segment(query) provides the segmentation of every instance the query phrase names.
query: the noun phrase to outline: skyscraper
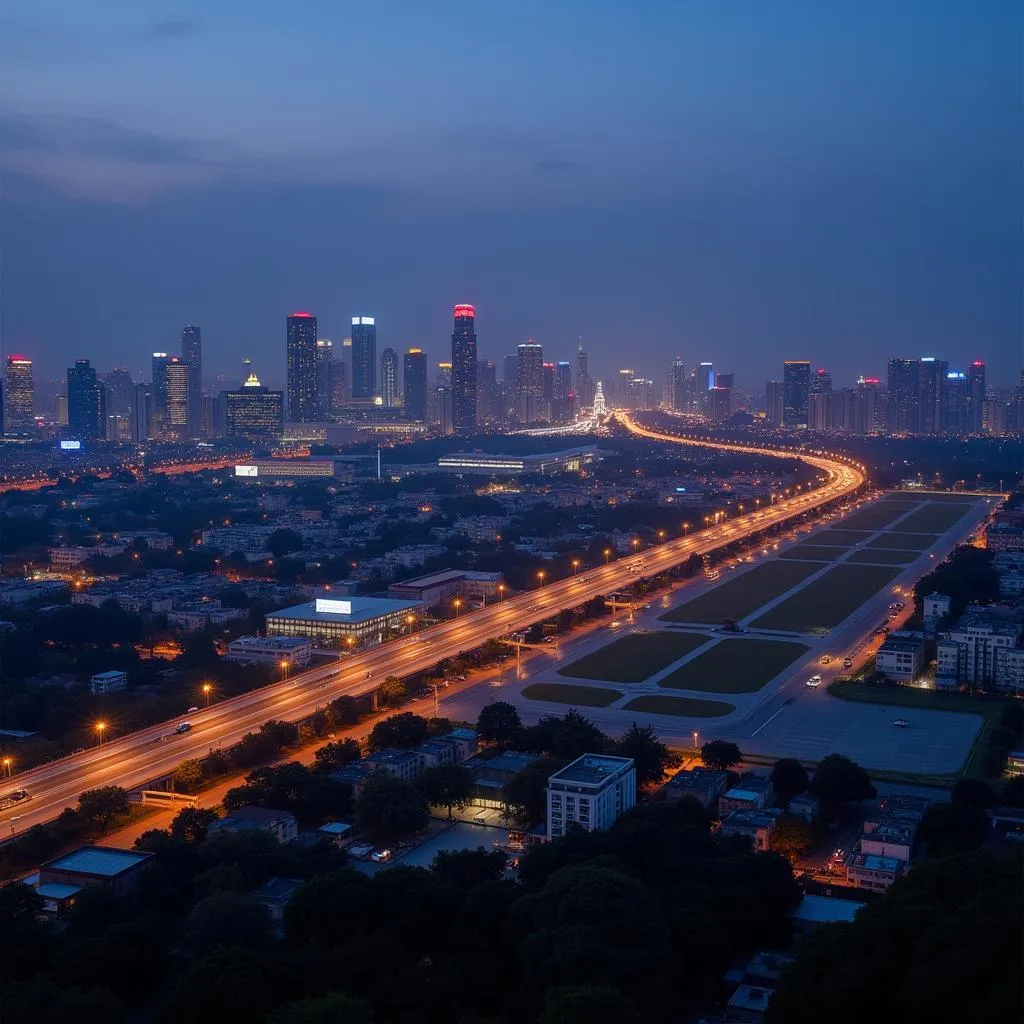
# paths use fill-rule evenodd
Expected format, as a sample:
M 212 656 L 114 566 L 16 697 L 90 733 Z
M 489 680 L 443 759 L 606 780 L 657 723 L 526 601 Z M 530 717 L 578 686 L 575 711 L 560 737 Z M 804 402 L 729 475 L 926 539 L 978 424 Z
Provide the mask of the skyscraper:
M 967 374 L 961 369 L 955 369 L 946 372 L 945 389 L 943 432 L 948 434 L 957 435 L 968 433 L 969 408 L 968 387 Z
M 106 387 L 108 416 L 113 415 L 124 417 L 131 417 L 135 385 L 130 373 L 125 368 L 116 368 L 103 376 L 102 380 Z
M 452 366 L 450 362 L 438 362 L 437 367 L 437 375 L 433 392 L 433 411 L 432 420 L 440 429 L 441 433 L 447 435 L 453 433 L 452 404 Z
M 325 417 L 335 410 L 334 395 L 334 380 L 335 372 L 334 349 L 332 340 L 327 338 L 317 338 L 316 346 L 317 390 L 317 399 L 321 418 Z
M 686 376 L 684 364 L 680 357 L 676 357 L 669 370 L 668 389 L 667 401 L 670 408 L 676 412 L 686 412 Z
M 555 367 L 552 362 L 542 362 L 542 389 L 543 397 L 542 404 L 541 419 L 551 422 L 554 397 Z
M 887 372 L 888 410 L 886 420 L 889 433 L 917 433 L 919 420 L 918 395 L 920 383 L 920 367 L 916 360 L 901 358 L 895 358 L 888 361 Z
M 929 435 L 939 434 L 943 431 L 944 417 L 943 401 L 945 396 L 945 383 L 948 364 L 933 357 L 922 357 L 919 361 L 918 412 L 918 433 Z
M 710 391 L 715 385 L 715 376 L 712 362 L 706 361 L 699 363 L 696 369 L 697 407 L 696 411 L 708 416 L 710 410 Z
M 540 419 L 543 403 L 543 357 L 542 346 L 530 341 L 517 347 L 517 356 L 515 390 L 515 415 L 519 422 L 524 423 L 536 422 Z
M 623 368 L 618 371 L 613 399 L 616 406 L 626 409 L 632 408 L 632 400 L 633 396 L 632 383 L 637 373 L 631 368 Z
M 873 434 L 878 432 L 880 426 L 879 422 L 878 395 L 880 382 L 878 377 L 862 377 L 858 379 L 856 392 L 854 422 L 852 428 L 858 434 Z
M 789 428 L 808 428 L 808 417 L 811 371 L 810 360 L 789 360 L 784 362 L 783 388 L 784 394 L 783 425 Z
M 812 376 L 810 382 L 808 414 L 808 424 L 811 429 L 822 431 L 829 429 L 832 424 L 832 382 L 831 371 L 824 368 L 818 368 Z
M 287 318 L 286 358 L 287 370 L 287 415 L 290 422 L 297 423 L 315 422 L 321 418 L 318 397 L 317 318 L 306 311 L 291 313 Z
M 398 376 L 398 363 L 397 356 L 393 348 L 388 347 L 383 350 L 381 358 L 381 394 L 383 407 L 394 408 L 399 405 Z
M 189 373 L 188 386 L 188 413 L 187 433 L 189 437 L 198 438 L 202 436 L 202 347 L 200 326 L 184 325 L 181 342 L 181 360 L 187 364 Z
M 774 427 L 783 427 L 785 403 L 784 398 L 785 391 L 783 381 L 767 381 L 765 387 L 765 403 L 766 417 L 768 424 Z
M 88 359 L 79 359 L 67 372 L 68 428 L 74 438 L 82 440 L 96 440 L 104 437 L 106 415 L 105 402 L 105 390 L 102 384 L 98 381 L 95 369 L 91 367 Z
M 8 355 L 5 359 L 3 393 L 3 430 L 8 433 L 33 431 L 34 427 L 33 406 L 34 392 L 32 360 L 22 355 Z
M 180 440 L 192 435 L 189 423 L 191 375 L 189 366 L 177 357 L 171 357 L 165 368 L 166 419 L 165 428 L 169 436 Z
M 139 383 L 134 386 L 133 393 L 132 416 L 132 439 L 136 442 L 142 442 L 150 438 L 153 434 L 154 398 L 154 387 L 152 383 Z
M 263 386 L 255 373 L 251 373 L 240 389 L 223 392 L 227 436 L 260 439 L 279 438 L 283 431 L 283 413 L 284 397 L 282 391 L 273 391 Z
M 404 391 L 404 415 L 407 420 L 425 422 L 427 418 L 427 355 L 419 348 L 410 348 L 404 355 L 403 379 Z
M 569 361 L 561 360 L 555 365 L 554 388 L 554 395 L 552 413 L 553 421 L 559 423 L 568 423 L 573 420 L 575 399 L 572 383 L 572 366 Z
M 366 400 L 374 398 L 376 393 L 376 339 L 375 318 L 367 316 L 352 316 L 352 360 L 351 391 L 352 398 L 358 400 Z
M 969 433 L 981 433 L 983 429 L 983 416 L 986 391 L 986 368 L 984 362 L 977 360 L 971 363 L 967 371 L 967 390 L 968 394 L 967 429 Z
M 492 425 L 499 421 L 498 388 L 495 362 L 488 360 L 477 360 L 477 401 L 478 423 Z
M 475 329 L 475 306 L 467 304 L 458 304 L 453 309 L 454 327 L 451 337 L 453 427 L 456 434 L 467 436 L 477 432 L 477 339 Z
M 588 357 L 581 340 L 578 346 L 574 387 L 577 404 L 583 407 L 592 407 L 594 399 L 594 383 L 589 374 Z

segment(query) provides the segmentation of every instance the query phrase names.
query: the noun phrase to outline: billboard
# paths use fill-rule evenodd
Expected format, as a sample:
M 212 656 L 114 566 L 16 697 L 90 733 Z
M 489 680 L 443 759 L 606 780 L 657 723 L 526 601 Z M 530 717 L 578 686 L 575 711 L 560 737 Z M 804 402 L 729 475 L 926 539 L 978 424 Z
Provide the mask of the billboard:
M 77 451 L 82 449 L 82 442 L 79 440 L 60 440 L 60 450 L 65 451 Z
M 235 465 L 235 477 L 258 477 L 258 467 L 255 465 Z
M 315 602 L 315 611 L 318 613 L 330 613 L 350 615 L 352 611 L 352 602 L 348 600 L 317 598 Z

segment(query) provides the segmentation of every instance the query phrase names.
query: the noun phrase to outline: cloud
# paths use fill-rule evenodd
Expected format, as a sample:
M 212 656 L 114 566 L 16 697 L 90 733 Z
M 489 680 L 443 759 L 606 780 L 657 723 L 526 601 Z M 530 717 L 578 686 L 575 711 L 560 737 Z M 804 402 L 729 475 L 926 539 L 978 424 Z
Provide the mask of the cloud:
M 197 20 L 180 18 L 181 19 L 165 19 L 152 22 L 139 31 L 138 38 L 144 40 L 160 41 L 167 40 L 179 40 L 194 37 L 201 31 L 201 24 Z

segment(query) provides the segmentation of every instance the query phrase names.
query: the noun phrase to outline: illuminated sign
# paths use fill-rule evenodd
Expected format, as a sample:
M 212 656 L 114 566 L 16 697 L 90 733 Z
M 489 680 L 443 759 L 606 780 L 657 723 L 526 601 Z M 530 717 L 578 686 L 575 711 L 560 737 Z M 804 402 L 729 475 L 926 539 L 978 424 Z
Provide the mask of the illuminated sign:
M 167 352 L 153 352 L 153 358 L 167 358 Z
M 455 318 L 469 317 L 474 319 L 475 315 L 475 306 L 468 304 L 458 304 L 454 306 L 453 314 Z
M 366 316 L 352 316 L 352 325 L 375 325 L 375 318 Z
M 82 442 L 79 440 L 62 440 L 60 443 L 60 449 L 64 451 L 74 451 L 81 450 L 82 446 Z
M 289 314 L 290 317 L 307 318 L 311 317 L 310 313 L 306 311 L 300 311 Z
M 235 465 L 235 477 L 258 477 L 258 467 L 255 465 Z
M 947 376 L 947 380 L 966 380 L 966 374 L 962 371 L 949 371 L 946 376 Z
M 348 615 L 352 614 L 352 602 L 348 600 L 317 598 L 315 601 L 315 611 L 318 613 L 330 613 Z

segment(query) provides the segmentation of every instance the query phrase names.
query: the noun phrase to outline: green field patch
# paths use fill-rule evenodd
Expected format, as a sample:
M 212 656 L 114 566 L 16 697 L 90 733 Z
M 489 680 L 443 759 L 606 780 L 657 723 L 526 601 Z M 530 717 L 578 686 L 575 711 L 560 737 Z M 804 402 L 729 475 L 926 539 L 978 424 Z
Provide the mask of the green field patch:
M 689 717 L 711 718 L 724 716 L 736 710 L 733 705 L 723 702 L 665 695 L 643 695 L 635 698 L 624 706 L 623 710 L 645 713 Z
M 845 564 L 906 565 L 918 558 L 921 552 L 886 549 L 876 549 L 870 548 L 854 552 L 847 560 Z
M 524 697 L 534 700 L 590 707 L 606 707 L 624 695 L 620 692 L 609 688 L 592 687 L 575 684 L 543 683 L 537 683 L 525 686 L 522 692 Z
M 908 508 L 896 506 L 892 503 L 877 503 L 864 508 L 854 513 L 842 521 L 841 529 L 874 531 L 887 526 L 906 513 Z
M 937 538 L 932 534 L 920 534 L 896 532 L 880 534 L 866 546 L 870 549 L 890 549 L 923 551 L 934 544 Z
M 950 503 L 946 504 L 933 503 L 919 508 L 901 522 L 892 527 L 894 532 L 944 533 L 964 517 L 971 509 L 971 505 Z
M 869 598 L 886 586 L 898 575 L 898 570 L 870 565 L 842 565 L 831 568 L 822 576 L 755 620 L 752 625 L 757 628 L 797 632 L 827 631 L 843 621 Z
M 630 634 L 619 638 L 601 649 L 583 657 L 558 670 L 560 675 L 571 677 L 622 683 L 639 683 L 706 643 L 709 637 L 699 634 L 651 632 Z
M 801 583 L 821 569 L 820 565 L 806 562 L 773 560 L 761 564 L 748 571 L 736 576 L 661 616 L 662 621 L 675 622 L 721 623 L 728 619 L 740 620 L 753 613 L 763 605 Z
M 1003 702 L 999 699 L 986 699 L 956 692 L 940 692 L 912 687 L 891 685 L 879 686 L 848 682 L 834 682 L 828 686 L 828 693 L 834 697 L 856 702 L 934 710 L 970 713 L 994 720 L 998 720 Z
M 850 547 L 865 541 L 870 537 L 873 531 L 860 531 L 848 530 L 842 527 L 837 527 L 824 530 L 813 535 L 808 542 L 816 545 Z
M 798 559 L 823 562 L 833 561 L 845 554 L 850 549 L 845 547 L 828 547 L 815 545 L 808 542 L 796 545 L 780 553 L 779 557 L 786 559 Z
M 738 638 L 734 637 L 723 640 L 707 651 L 683 665 L 658 682 L 660 687 L 730 694 L 756 692 L 810 649 L 799 642 Z

